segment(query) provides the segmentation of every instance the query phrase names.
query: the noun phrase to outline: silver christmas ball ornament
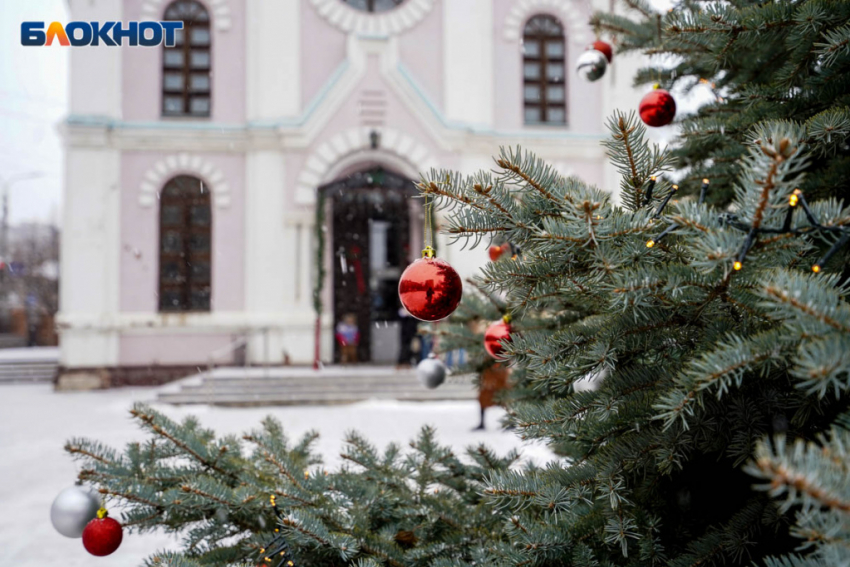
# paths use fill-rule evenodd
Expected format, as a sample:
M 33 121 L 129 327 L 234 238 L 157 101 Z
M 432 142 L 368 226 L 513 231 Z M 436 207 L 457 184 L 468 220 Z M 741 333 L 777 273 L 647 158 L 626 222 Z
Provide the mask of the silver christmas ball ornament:
M 100 497 L 93 489 L 79 485 L 74 485 L 63 490 L 54 500 L 50 512 L 51 522 L 56 530 L 62 535 L 71 538 L 80 538 L 84 529 L 89 522 L 96 517 L 97 512 L 101 505 Z
M 434 389 L 441 385 L 445 380 L 447 371 L 446 367 L 441 360 L 432 355 L 418 363 L 416 371 L 419 380 L 427 389 Z
M 604 54 L 594 49 L 589 49 L 581 54 L 578 59 L 576 70 L 579 76 L 590 82 L 600 79 L 604 74 L 607 67 L 607 60 Z

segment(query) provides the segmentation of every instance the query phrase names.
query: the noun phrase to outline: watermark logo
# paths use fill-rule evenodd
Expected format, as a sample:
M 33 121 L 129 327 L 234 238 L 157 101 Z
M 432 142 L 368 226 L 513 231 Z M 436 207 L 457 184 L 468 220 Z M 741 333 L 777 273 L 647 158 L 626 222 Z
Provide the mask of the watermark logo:
M 29 21 L 21 23 L 21 46 L 51 46 L 55 41 L 62 46 L 121 46 L 125 45 L 151 47 L 163 44 L 168 47 L 174 47 L 176 40 L 176 32 L 183 29 L 183 21 L 165 21 L 125 22 L 115 21 L 99 22 L 73 21 L 63 25 L 59 22 L 52 22 L 45 28 L 45 21 Z

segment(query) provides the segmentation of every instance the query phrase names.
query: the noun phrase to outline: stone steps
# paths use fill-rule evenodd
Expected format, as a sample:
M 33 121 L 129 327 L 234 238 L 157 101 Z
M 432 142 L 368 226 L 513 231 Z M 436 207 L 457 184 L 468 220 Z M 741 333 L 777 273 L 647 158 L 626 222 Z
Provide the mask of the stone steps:
M 470 376 L 449 376 L 446 383 L 434 390 L 429 390 L 420 384 L 413 370 L 396 370 L 389 367 L 359 367 L 332 367 L 317 371 L 307 368 L 218 368 L 211 372 L 198 374 L 162 388 L 158 396 L 159 401 L 174 404 L 208 404 L 230 406 L 344 404 L 374 399 L 415 401 L 464 400 L 476 399 L 477 393 Z

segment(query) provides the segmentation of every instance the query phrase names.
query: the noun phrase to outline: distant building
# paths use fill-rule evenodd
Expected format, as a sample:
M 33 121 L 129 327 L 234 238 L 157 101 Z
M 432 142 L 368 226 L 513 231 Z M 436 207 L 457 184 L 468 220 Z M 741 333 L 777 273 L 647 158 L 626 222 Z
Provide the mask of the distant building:
M 334 326 L 347 312 L 355 314 L 361 329 L 360 360 L 393 361 L 398 347 L 396 282 L 400 272 L 422 248 L 422 201 L 412 198 L 412 179 L 432 167 L 471 171 L 489 167 L 500 146 L 522 144 L 553 163 L 561 171 L 615 189 L 600 142 L 605 116 L 614 107 L 634 108 L 627 61 L 617 62 L 600 82 L 586 83 L 574 76 L 575 61 L 593 37 L 587 22 L 593 8 L 608 9 L 608 2 L 568 0 L 69 0 L 71 19 L 91 21 L 185 20 L 185 31 L 174 48 L 87 47 L 71 49 L 70 114 L 64 127 L 67 153 L 62 249 L 60 315 L 63 376 L 96 376 L 105 384 L 167 380 L 215 360 L 228 363 L 244 339 L 248 364 L 312 363 L 316 336 L 313 292 L 317 275 L 316 204 L 324 203 L 322 262 L 325 268 L 319 341 L 322 361 L 335 359 Z M 443 245 L 439 251 L 467 277 L 486 261 L 486 250 L 463 251 Z

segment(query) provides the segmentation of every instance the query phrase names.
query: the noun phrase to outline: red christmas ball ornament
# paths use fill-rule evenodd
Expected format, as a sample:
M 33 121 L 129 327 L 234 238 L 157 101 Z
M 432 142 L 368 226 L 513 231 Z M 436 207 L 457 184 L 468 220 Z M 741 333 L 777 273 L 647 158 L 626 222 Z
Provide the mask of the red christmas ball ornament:
M 613 58 L 613 50 L 611 45 L 605 41 L 597 40 L 592 43 L 587 49 L 593 49 L 601 52 L 606 58 L 609 64 L 611 63 Z
M 448 262 L 434 257 L 434 250 L 428 246 L 423 252 L 423 257 L 410 264 L 401 275 L 398 291 L 400 300 L 405 309 L 417 319 L 428 322 L 434 322 L 444 319 L 453 313 L 457 307 L 462 297 L 462 282 L 460 277 Z
M 510 341 L 512 329 L 510 323 L 511 319 L 509 315 L 505 315 L 502 319 L 489 325 L 485 332 L 484 339 L 485 350 L 494 358 L 498 359 L 504 350 L 503 342 Z
M 639 105 L 639 113 L 642 120 L 645 124 L 654 127 L 660 127 L 670 124 L 675 116 L 676 110 L 676 103 L 672 96 L 667 90 L 656 88 L 644 96 Z
M 107 511 L 102 508 L 98 511 L 97 516 L 89 522 L 83 531 L 82 536 L 83 545 L 88 552 L 95 556 L 106 556 L 111 554 L 118 549 L 122 541 L 123 537 L 122 527 L 120 523 L 113 519 L 107 516 Z
M 492 245 L 488 249 L 490 260 L 495 263 L 503 254 L 509 250 L 510 245 L 506 243 L 500 246 Z

